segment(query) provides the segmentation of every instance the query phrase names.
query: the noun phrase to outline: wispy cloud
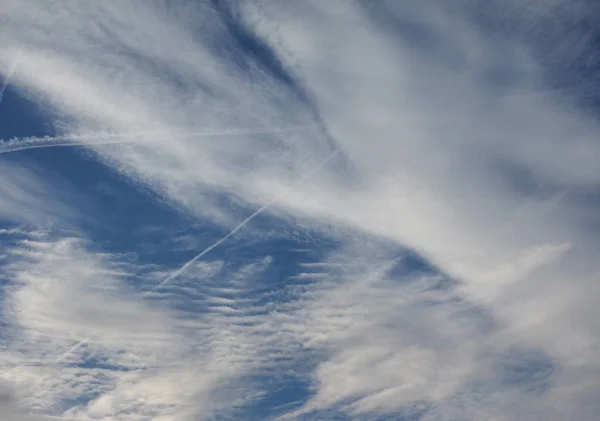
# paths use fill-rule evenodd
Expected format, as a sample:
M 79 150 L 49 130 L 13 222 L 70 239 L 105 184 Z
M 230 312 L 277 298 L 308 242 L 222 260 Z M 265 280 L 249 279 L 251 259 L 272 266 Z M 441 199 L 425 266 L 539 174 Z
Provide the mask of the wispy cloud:
M 15 374 L 36 410 L 97 419 L 176 419 L 237 411 L 269 393 L 260 375 L 282 372 L 304 385 L 295 405 L 269 413 L 283 418 L 330 417 L 333 412 L 355 419 L 416 413 L 424 419 L 592 419 L 597 407 L 600 328 L 594 298 L 599 293 L 595 190 L 600 180 L 598 122 L 572 98 L 548 85 L 548 65 L 570 57 L 574 52 L 548 48 L 534 30 L 560 18 L 556 1 L 523 6 L 513 1 L 484 3 L 312 1 L 292 5 L 286 2 L 190 2 L 171 6 L 156 2 L 105 2 L 94 5 L 39 0 L 24 5 L 12 0 L 0 14 L 0 35 L 10 45 L 0 58 L 7 65 L 22 50 L 12 86 L 44 96 L 58 136 L 10 140 L 0 152 L 37 147 L 84 145 L 115 172 L 144 185 L 201 222 L 220 226 L 225 232 L 178 264 L 159 265 L 140 290 L 123 288 L 130 269 L 119 256 L 96 252 L 83 239 L 30 239 L 9 250 L 5 271 L 18 286 L 10 294 L 12 325 L 34 342 L 12 350 L 22 364 L 29 357 L 60 362 L 42 369 L 19 365 Z M 277 258 L 257 246 L 253 257 L 209 254 L 246 229 L 246 238 L 262 240 L 259 227 L 275 220 L 335 241 L 334 249 L 285 272 L 276 272 Z M 37 218 L 65 207 L 41 203 L 27 171 L 15 164 L 17 184 L 6 183 L 2 214 L 18 218 L 17 203 L 25 203 Z M 431 265 L 426 274 L 401 265 L 411 249 Z M 92 349 L 111 370 L 82 367 Z M 96 397 L 64 408 L 55 404 L 94 392 Z M 59 377 L 57 366 L 82 363 Z M 138 369 L 130 360 L 134 354 L 147 365 Z M 499 9 L 498 21 L 489 21 L 490 9 Z M 99 304 L 98 296 L 115 304 L 109 309 Z M 580 2 L 570 16 L 586 11 Z M 505 32 L 515 22 L 520 32 Z
M 21 51 L 19 51 L 10 65 L 9 69 L 4 73 L 4 77 L 1 85 L 0 86 L 0 103 L 2 102 L 5 90 L 7 89 L 10 83 L 12 77 L 17 68 L 21 55 Z
M 148 417 L 175 417 L 183 420 L 203 412 L 208 419 L 213 408 L 230 409 L 231 392 L 218 398 L 219 389 L 233 389 L 228 382 L 243 375 L 259 361 L 260 339 L 251 335 L 257 322 L 244 310 L 235 310 L 241 292 L 269 263 L 268 259 L 247 265 L 228 275 L 230 280 L 219 282 L 222 290 L 230 283 L 231 292 L 219 299 L 218 288 L 208 295 L 179 294 L 176 289 L 169 294 L 172 311 L 154 300 L 143 302 L 143 295 L 129 289 L 124 281 L 134 267 L 121 257 L 88 251 L 83 241 L 73 238 L 43 238 L 19 240 L 9 252 L 13 257 L 4 268 L 4 277 L 12 282 L 5 288 L 4 322 L 12 332 L 3 339 L 3 379 L 15 381 L 18 389 L 32 408 L 50 414 L 80 418 L 107 419 L 114 417 L 136 420 Z M 230 317 L 248 325 L 250 331 L 229 321 Z M 175 312 L 180 300 L 188 305 Z M 208 271 L 206 276 L 213 277 L 220 273 Z

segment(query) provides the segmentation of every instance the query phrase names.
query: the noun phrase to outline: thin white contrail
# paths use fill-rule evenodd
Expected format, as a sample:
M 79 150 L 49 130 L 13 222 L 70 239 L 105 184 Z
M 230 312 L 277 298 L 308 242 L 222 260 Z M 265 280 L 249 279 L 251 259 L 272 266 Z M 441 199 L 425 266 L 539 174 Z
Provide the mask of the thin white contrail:
M 108 145 L 139 143 L 132 140 L 111 140 L 107 139 L 103 140 L 88 141 L 84 143 L 73 140 L 65 140 L 61 142 L 56 141 L 56 142 L 42 144 L 36 143 L 27 144 L 19 143 L 8 143 L 0 146 L 0 154 L 16 152 L 26 150 L 65 147 L 78 147 Z
M 192 265 L 208 253 L 223 243 L 234 235 L 253 219 L 286 196 L 292 193 L 315 174 L 319 171 L 332 159 L 340 153 L 339 149 L 336 149 L 317 165 L 300 178 L 292 188 L 285 191 L 278 195 L 247 217 L 227 234 L 185 263 L 179 268 L 171 273 L 161 282 L 148 291 L 142 294 L 142 298 L 145 298 L 155 291 L 163 287 L 174 280 L 188 269 Z M 78 349 L 88 343 L 90 339 L 84 339 L 75 344 L 64 353 L 58 357 L 55 363 L 59 363 L 63 361 L 70 355 Z
M 263 212 L 299 187 L 317 172 L 323 168 L 331 159 L 339 153 L 338 148 L 330 154 L 318 165 L 305 174 L 296 184 L 293 188 L 285 191 L 275 197 L 246 218 L 234 228 L 230 232 L 187 262 L 178 269 L 167 276 L 164 280 L 149 291 L 144 294 L 146 295 L 166 285 L 179 276 L 197 261 L 231 237 L 257 216 Z
M 6 90 L 15 71 L 22 55 L 22 51 L 18 51 L 17 55 L 16 56 L 8 70 L 3 80 L 2 85 L 0 85 L 0 104 L 2 101 L 3 97 L 5 90 Z
M 0 154 L 9 153 L 32 149 L 63 147 L 69 147 L 122 144 L 141 143 L 145 140 L 166 140 L 174 138 L 209 137 L 236 136 L 262 134 L 284 133 L 305 130 L 317 127 L 314 125 L 303 125 L 297 126 L 278 128 L 255 128 L 220 130 L 204 131 L 198 131 L 183 133 L 134 132 L 123 132 L 117 133 L 95 132 L 79 134 L 74 134 L 62 136 L 54 136 L 15 138 L 8 140 L 0 141 Z
M 65 352 L 58 357 L 55 361 L 55 364 L 58 364 L 65 360 L 66 358 L 78 349 L 88 343 L 89 339 L 87 339 L 79 342 L 74 345 Z

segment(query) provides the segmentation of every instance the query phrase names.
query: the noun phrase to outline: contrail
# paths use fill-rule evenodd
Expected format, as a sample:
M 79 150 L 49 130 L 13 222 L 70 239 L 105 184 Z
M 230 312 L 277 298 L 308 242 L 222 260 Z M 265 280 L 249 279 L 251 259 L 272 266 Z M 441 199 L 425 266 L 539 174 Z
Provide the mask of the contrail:
M 56 142 L 41 144 L 33 143 L 29 144 L 13 143 L 6 142 L 7 144 L 0 145 L 0 154 L 16 152 L 25 150 L 62 147 L 81 147 L 99 145 L 106 145 L 127 144 L 136 143 L 135 141 L 129 140 L 110 140 L 99 140 L 82 143 L 78 141 L 72 140 L 71 141 L 65 140 L 61 142 Z
M 55 360 L 55 364 L 59 364 L 75 351 L 88 343 L 89 339 L 87 339 L 79 342 L 74 345 L 61 355 Z
M 146 295 L 166 285 L 186 271 L 190 266 L 231 237 L 246 225 L 253 219 L 286 196 L 298 188 L 311 177 L 320 170 L 334 157 L 339 153 L 339 149 L 336 149 L 315 167 L 308 172 L 290 189 L 274 197 L 274 198 L 251 214 L 234 228 L 230 232 L 187 262 L 169 275 L 160 283 L 143 295 Z
M 244 227 L 253 219 L 286 196 L 292 193 L 315 174 L 319 171 L 332 159 L 340 153 L 340 149 L 336 149 L 316 166 L 310 170 L 296 182 L 294 186 L 278 195 L 262 206 L 246 218 L 234 228 L 230 232 L 184 264 L 178 269 L 174 271 L 170 274 L 161 282 L 148 291 L 142 294 L 142 298 L 145 298 L 155 291 L 163 287 L 174 280 L 188 269 L 192 265 L 208 253 L 223 243 Z M 57 358 L 56 363 L 60 363 L 75 351 L 89 342 L 88 338 L 75 344 L 67 351 Z
M 22 51 L 18 51 L 17 55 L 16 56 L 8 70 L 3 81 L 2 85 L 0 85 L 0 104 L 2 101 L 3 97 L 5 90 L 6 90 L 15 71 L 22 55 Z
M 15 138 L 8 140 L 0 140 L 0 154 L 9 153 L 32 149 L 63 147 L 81 147 L 99 145 L 142 143 L 145 140 L 166 140 L 174 138 L 210 137 L 281 133 L 291 132 L 305 130 L 316 127 L 315 125 L 304 125 L 291 127 L 262 129 L 256 128 L 204 131 L 200 131 L 185 133 L 180 133 L 134 132 L 121 132 L 117 133 L 101 132 L 95 132 L 79 134 L 73 134 L 62 136 L 29 137 L 21 138 Z

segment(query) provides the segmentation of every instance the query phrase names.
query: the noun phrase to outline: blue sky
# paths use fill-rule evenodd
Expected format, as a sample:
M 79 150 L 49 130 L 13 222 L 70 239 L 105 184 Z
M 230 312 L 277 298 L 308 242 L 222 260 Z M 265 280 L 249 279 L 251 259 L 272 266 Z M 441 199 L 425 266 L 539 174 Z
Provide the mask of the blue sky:
M 36 420 L 160 421 L 213 420 L 383 420 L 440 421 L 597 420 L 600 413 L 600 338 L 597 191 L 600 180 L 597 106 L 598 34 L 594 4 L 585 0 L 571 2 L 359 0 L 127 1 L 3 0 L 0 15 L 0 412 L 7 421 Z

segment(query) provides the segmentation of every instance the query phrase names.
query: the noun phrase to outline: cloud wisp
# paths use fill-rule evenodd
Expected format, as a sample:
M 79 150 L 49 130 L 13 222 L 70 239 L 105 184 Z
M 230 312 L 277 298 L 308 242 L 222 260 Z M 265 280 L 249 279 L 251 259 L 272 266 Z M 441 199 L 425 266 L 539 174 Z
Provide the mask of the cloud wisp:
M 1 105 L 4 95 L 4 94 L 10 83 L 11 79 L 17 68 L 22 53 L 20 50 L 10 65 L 4 76 L 2 83 L 0 86 L 0 103 Z

